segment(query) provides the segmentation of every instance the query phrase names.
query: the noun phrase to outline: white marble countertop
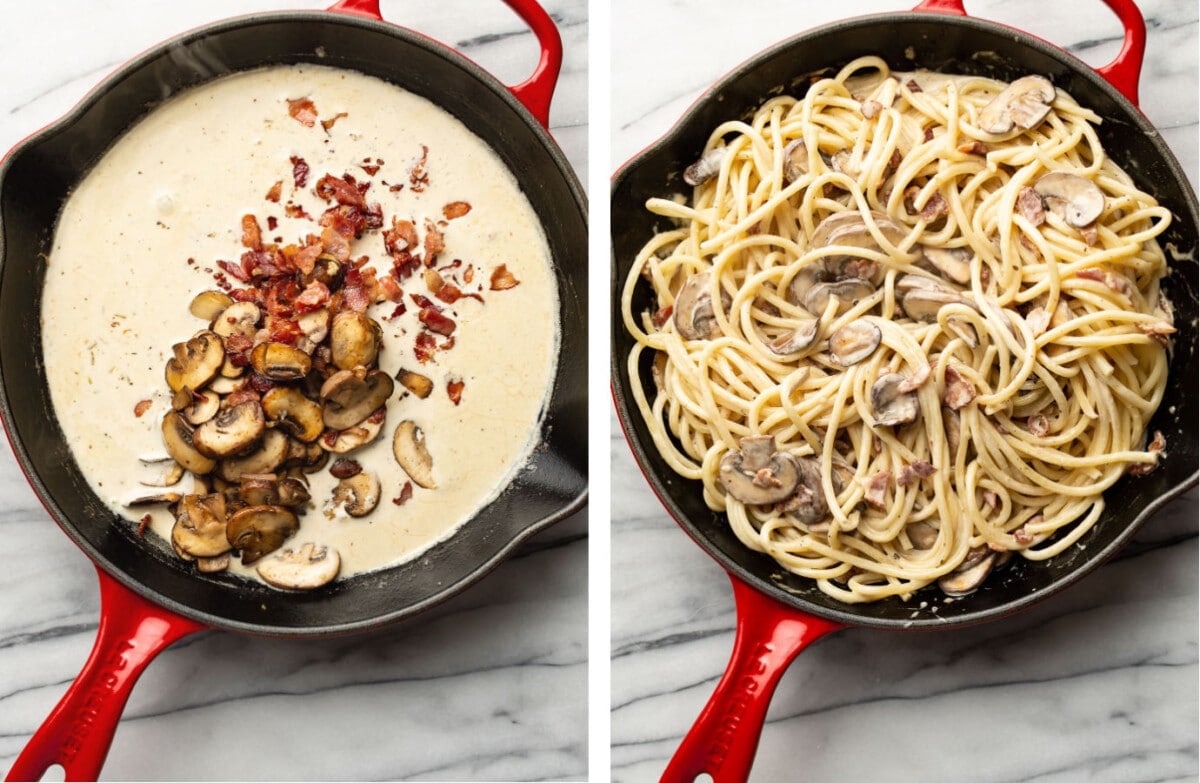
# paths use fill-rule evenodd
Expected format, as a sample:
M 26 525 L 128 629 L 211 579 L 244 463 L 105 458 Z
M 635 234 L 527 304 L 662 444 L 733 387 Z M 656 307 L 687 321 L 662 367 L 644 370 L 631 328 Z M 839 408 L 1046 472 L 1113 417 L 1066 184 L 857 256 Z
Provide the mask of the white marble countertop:
M 786 671 L 775 693 L 751 778 L 757 781 L 1035 781 L 1046 782 L 1197 781 L 1197 493 L 1192 490 L 1146 523 L 1121 557 L 1053 599 L 1008 619 L 957 632 L 906 634 L 849 629 L 812 645 Z M 636 468 L 614 416 L 611 420 L 612 669 L 611 684 L 612 780 L 631 783 L 656 779 L 712 692 L 732 649 L 734 617 L 730 584 L 721 569 L 673 523 Z M 830 3 L 740 3 L 687 0 L 656 4 L 618 0 L 613 5 L 611 156 L 614 170 L 663 133 L 706 88 L 740 62 L 781 39 L 839 18 L 913 7 L 915 0 L 842 0 Z M 1139 0 L 1150 30 L 1140 104 L 1171 146 L 1195 185 L 1197 172 L 1197 4 Z M 1104 64 L 1117 53 L 1121 27 L 1099 0 L 967 0 L 968 13 L 1013 25 L 1070 49 L 1094 66 Z
M 269 640 L 208 631 L 177 644 L 152 663 L 132 694 L 104 769 L 105 779 L 338 780 L 579 780 L 587 775 L 587 512 L 581 512 L 533 538 L 478 585 L 426 614 L 381 634 L 324 641 Z M 95 637 L 98 603 L 96 576 L 87 559 L 50 520 L 20 473 L 6 443 L 0 450 L 0 525 L 8 555 L 0 576 L 0 770 L 6 770 L 80 669 Z M 334 0 L 211 0 L 167 3 L 150 0 L 64 0 L 52 3 L 6 3 L 0 11 L 0 152 L 57 117 L 122 62 L 174 34 L 227 17 L 266 10 L 328 7 Z M 385 0 L 383 15 L 458 49 L 509 85 L 530 74 L 538 56 L 536 40 L 501 2 Z M 564 68 L 551 113 L 551 130 L 582 180 L 587 167 L 587 4 L 582 0 L 544 0 L 565 40 Z

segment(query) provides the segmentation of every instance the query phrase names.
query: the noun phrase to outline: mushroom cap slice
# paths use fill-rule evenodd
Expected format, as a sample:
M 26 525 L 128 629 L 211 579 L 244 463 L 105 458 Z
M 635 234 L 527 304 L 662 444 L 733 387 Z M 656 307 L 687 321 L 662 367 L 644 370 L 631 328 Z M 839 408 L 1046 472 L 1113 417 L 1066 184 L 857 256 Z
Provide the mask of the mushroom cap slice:
M 808 150 L 804 139 L 796 138 L 783 149 L 783 174 L 785 182 L 789 184 L 799 179 L 809 172 Z
M 991 572 L 996 562 L 996 554 L 985 547 L 978 547 L 970 551 L 962 563 L 956 569 L 938 579 L 938 585 L 947 596 L 959 596 L 966 595 L 976 590 Z
M 279 494 L 277 484 L 272 475 L 248 474 L 242 478 L 237 491 L 239 497 L 243 503 L 249 506 L 272 505 L 279 505 Z
M 344 310 L 334 317 L 330 330 L 330 346 L 333 363 L 341 370 L 353 369 L 358 366 L 370 367 L 376 363 L 380 343 L 382 339 L 382 329 L 378 323 L 364 314 L 353 310 Z
M 193 435 L 193 444 L 201 453 L 214 458 L 222 458 L 244 453 L 260 441 L 265 431 L 265 421 L 260 403 L 255 400 L 249 400 L 226 409 L 213 418 L 197 427 Z
M 266 419 L 285 432 L 303 442 L 314 442 L 321 434 L 324 428 L 322 406 L 308 397 L 296 387 L 276 386 L 267 391 L 261 399 L 261 405 Z
M 396 380 L 407 389 L 421 399 L 427 398 L 433 389 L 433 383 L 430 378 L 417 372 L 402 368 L 396 373 Z
M 312 358 L 304 351 L 285 343 L 273 342 L 265 342 L 255 346 L 251 353 L 251 362 L 256 372 L 263 376 L 273 380 L 286 381 L 303 379 L 312 370 Z
M 712 275 L 709 270 L 689 276 L 682 286 L 674 302 L 672 318 L 677 332 L 686 340 L 710 339 L 715 334 L 717 325 L 709 288 Z M 721 299 L 724 304 L 729 303 L 728 295 L 722 290 Z
M 920 411 L 918 398 L 915 391 L 901 392 L 899 388 L 906 380 L 904 376 L 898 373 L 889 373 L 879 378 L 872 386 L 870 392 L 870 399 L 875 419 L 875 426 L 896 426 L 914 422 Z
M 393 453 L 398 463 L 414 482 L 425 489 L 435 489 L 437 485 L 432 474 L 432 458 L 427 448 L 423 431 L 411 420 L 404 420 L 396 428 L 393 439 Z
M 198 394 L 190 394 L 191 403 L 182 409 L 181 413 L 188 422 L 194 426 L 199 425 L 213 418 L 219 411 L 221 399 L 218 393 L 208 388 Z
M 746 504 L 759 505 L 776 503 L 787 499 L 795 490 L 800 480 L 800 467 L 795 457 L 788 453 L 776 451 L 774 436 L 769 435 L 744 437 L 740 440 L 741 451 L 730 451 L 721 459 L 718 477 L 721 484 L 729 495 Z
M 828 303 L 831 298 L 838 300 L 835 315 L 841 315 L 850 309 L 854 304 L 875 294 L 877 289 L 870 281 L 861 278 L 851 277 L 842 280 L 819 282 L 810 287 L 799 302 L 808 312 L 819 318 L 824 315 Z
M 814 319 L 804 321 L 798 326 L 792 330 L 784 333 L 768 344 L 768 348 L 772 353 L 782 356 L 795 353 L 809 347 L 815 340 L 820 322 Z M 658 354 L 663 357 L 665 362 L 665 354 Z
M 382 431 L 385 415 L 385 408 L 380 408 L 358 424 L 342 430 L 328 430 L 317 442 L 327 458 L 328 453 L 345 454 L 374 441 Z M 306 472 L 314 471 L 306 468 Z
M 325 307 L 299 315 L 295 319 L 297 325 L 309 340 L 315 344 L 323 341 L 328 334 L 329 320 L 329 312 Z
M 340 557 L 336 549 L 323 545 L 319 547 L 309 541 L 296 550 L 287 548 L 261 561 L 256 569 L 260 577 L 269 584 L 277 588 L 296 590 L 308 590 L 320 587 L 332 581 L 340 571 Z
M 1041 177 L 1034 186 L 1034 190 L 1044 199 L 1048 209 L 1060 215 L 1071 226 L 1081 228 L 1094 222 L 1102 215 L 1105 204 L 1105 197 L 1103 192 L 1092 180 L 1066 172 L 1059 171 L 1049 173 Z
M 248 337 L 253 337 L 257 330 L 257 326 L 261 316 L 261 311 L 256 303 L 249 301 L 236 302 L 223 310 L 213 321 L 210 328 L 214 332 L 221 337 L 226 338 L 234 334 L 238 334 Z
M 295 533 L 298 528 L 298 519 L 292 510 L 278 506 L 249 506 L 238 511 L 229 517 L 226 529 L 226 534 L 229 545 L 240 552 L 243 564 L 249 565 L 279 548 L 287 538 Z
M 164 416 L 161 429 L 165 448 L 172 458 L 185 469 L 199 475 L 207 474 L 216 467 L 216 461 L 198 450 L 194 443 L 194 431 L 177 411 L 171 410 Z
M 1047 115 L 1056 96 L 1056 91 L 1050 80 L 1038 75 L 1030 75 L 1018 79 L 1011 83 L 980 111 L 978 118 L 978 127 L 987 134 L 1002 135 L 1017 129 L 1026 130 L 1037 126 Z
M 682 176 L 685 183 L 693 187 L 699 185 L 717 175 L 728 152 L 728 147 L 722 146 L 707 151 L 700 158 L 685 169 Z
M 829 516 L 829 506 L 823 488 L 820 462 L 811 456 L 795 459 L 799 472 L 799 480 L 792 494 L 781 503 L 781 510 L 790 515 L 807 526 L 815 525 Z
M 202 330 L 185 342 L 173 345 L 174 357 L 166 363 L 165 378 L 172 392 L 177 392 L 185 387 L 195 390 L 201 389 L 217 375 L 224 362 L 225 356 L 223 343 L 219 336 L 209 330 Z
M 226 293 L 214 290 L 206 290 L 196 295 L 189 305 L 189 311 L 193 316 L 210 323 L 221 313 L 233 304 L 234 300 Z
M 884 248 L 878 243 L 861 212 L 854 210 L 834 213 L 822 220 L 815 228 L 810 240 L 810 247 L 847 246 L 884 252 Z M 849 255 L 826 257 L 822 263 L 826 271 L 836 277 L 855 277 L 869 280 L 874 286 L 880 283 L 885 270 L 875 261 Z M 897 245 L 904 240 L 908 231 L 881 212 L 871 209 L 869 216 L 883 237 L 892 245 Z
M 865 319 L 857 319 L 838 330 L 829 337 L 829 347 L 831 358 L 838 364 L 844 367 L 849 367 L 862 361 L 872 354 L 881 342 L 882 334 L 880 328 L 874 323 Z
M 929 323 L 937 321 L 940 310 L 944 305 L 962 303 L 966 301 L 958 291 L 945 284 L 933 279 L 913 274 L 900 276 L 896 283 L 896 293 L 898 300 L 906 315 L 914 320 Z
M 321 387 L 320 394 L 323 401 L 323 420 L 326 427 L 335 430 L 343 430 L 357 425 L 386 403 L 394 389 L 394 383 L 389 376 L 378 370 L 368 371 L 361 367 L 350 370 L 342 370 L 330 376 Z
M 183 466 L 168 456 L 164 458 L 139 458 L 139 462 L 147 466 L 151 466 L 157 471 L 152 478 L 141 479 L 138 483 L 150 487 L 166 487 L 173 486 L 181 480 L 185 471 Z
M 340 480 L 333 492 L 332 499 L 332 507 L 341 507 L 350 517 L 360 517 L 365 516 L 375 509 L 379 501 L 381 493 L 381 486 L 378 478 L 371 471 L 363 471 L 352 476 Z
M 925 262 L 940 274 L 951 281 L 960 285 L 969 285 L 971 281 L 971 262 L 973 255 L 968 248 L 945 248 L 924 244 L 921 248 Z
M 202 573 L 215 573 L 223 571 L 227 569 L 231 561 L 230 554 L 227 552 L 223 554 L 215 557 L 201 557 L 195 559 L 197 570 Z
M 226 535 L 226 512 L 224 495 L 219 492 L 207 495 L 192 494 L 184 496 L 179 507 L 172 533 L 172 542 L 177 549 L 195 558 L 215 557 L 231 550 Z
M 217 466 L 217 473 L 220 478 L 233 483 L 239 483 L 244 476 L 271 473 L 280 467 L 289 454 L 289 439 L 285 433 L 276 429 L 267 429 L 263 434 L 263 438 L 257 449 L 248 454 L 221 460 Z
M 307 485 L 300 479 L 290 475 L 279 480 L 277 485 L 278 499 L 278 504 L 289 508 L 298 509 L 305 507 L 309 502 L 311 498 Z

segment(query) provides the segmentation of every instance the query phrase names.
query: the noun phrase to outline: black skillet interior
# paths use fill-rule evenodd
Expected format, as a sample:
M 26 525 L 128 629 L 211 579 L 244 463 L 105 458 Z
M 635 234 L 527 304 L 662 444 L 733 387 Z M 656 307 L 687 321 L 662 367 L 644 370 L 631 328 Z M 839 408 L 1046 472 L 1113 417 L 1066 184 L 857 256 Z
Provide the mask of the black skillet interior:
M 803 95 L 809 74 L 834 72 L 856 57 L 877 54 L 898 70 L 925 69 L 990 76 L 1009 81 L 1032 72 L 1045 75 L 1104 119 L 1098 131 L 1107 152 L 1146 190 L 1171 209 L 1175 219 L 1161 241 L 1179 252 L 1165 287 L 1175 308 L 1176 336 L 1166 397 L 1150 427 L 1164 432 L 1169 457 L 1143 478 L 1124 477 L 1106 493 L 1106 511 L 1101 521 L 1068 551 L 1042 564 L 1018 558 L 969 597 L 950 601 L 935 593 L 862 605 L 842 605 L 820 592 L 811 582 L 792 576 L 767 557 L 742 547 L 723 517 L 713 514 L 702 501 L 699 485 L 677 477 L 657 454 L 631 395 L 626 359 L 634 343 L 624 330 L 616 294 L 612 316 L 613 389 L 618 412 L 634 454 L 655 491 L 681 526 L 726 569 L 784 604 L 834 620 L 857 625 L 894 628 L 941 627 L 973 623 L 1014 611 L 1075 581 L 1111 555 L 1156 508 L 1197 482 L 1197 202 L 1181 167 L 1148 121 L 1088 66 L 1043 41 L 999 25 L 976 19 L 929 13 L 910 13 L 849 19 L 791 38 L 740 65 L 697 101 L 671 131 L 616 173 L 611 189 L 612 291 L 619 293 L 636 252 L 655 231 L 670 227 L 643 207 L 648 197 L 691 192 L 679 176 L 700 154 L 712 129 L 727 119 L 748 116 L 765 100 L 777 94 Z M 632 310 L 654 309 L 647 286 L 640 286 Z M 652 397 L 649 366 L 652 352 L 645 352 L 641 374 Z
M 455 593 L 489 571 L 523 539 L 583 506 L 586 495 L 586 201 L 579 183 L 555 143 L 498 81 L 460 56 L 427 39 L 391 25 L 328 13 L 296 13 L 240 18 L 186 34 L 137 58 L 90 94 L 68 117 L 20 146 L 0 168 L 0 408 L 18 460 L 51 515 L 84 551 L 121 582 L 160 605 L 210 625 L 264 634 L 323 635 L 364 630 L 406 617 Z M 406 565 L 341 581 L 312 594 L 286 594 L 227 576 L 200 577 L 152 536 L 139 540 L 130 522 L 116 523 L 79 473 L 54 416 L 41 363 L 39 308 L 47 252 L 57 214 L 71 188 L 124 129 L 170 94 L 223 74 L 271 64 L 307 62 L 358 70 L 395 83 L 447 109 L 491 145 L 517 177 L 543 223 L 556 268 L 560 301 L 561 346 L 558 370 L 543 427 L 541 443 L 528 465 L 499 497 L 453 537 Z

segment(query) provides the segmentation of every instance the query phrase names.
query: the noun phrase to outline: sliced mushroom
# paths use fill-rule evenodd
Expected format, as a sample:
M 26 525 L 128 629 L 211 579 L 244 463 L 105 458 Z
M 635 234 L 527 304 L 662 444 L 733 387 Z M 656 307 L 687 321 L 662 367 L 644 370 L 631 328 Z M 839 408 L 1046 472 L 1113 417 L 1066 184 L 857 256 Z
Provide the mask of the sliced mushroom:
M 279 500 L 277 483 L 273 474 L 247 474 L 242 477 L 238 491 L 239 498 L 245 505 L 250 506 L 277 505 Z
M 944 248 L 926 245 L 922 247 L 923 259 L 932 268 L 946 278 L 955 283 L 962 285 L 969 285 L 971 281 L 971 262 L 973 255 L 968 248 Z
M 300 315 L 295 318 L 298 327 L 312 343 L 316 344 L 324 341 L 328 333 L 329 323 L 329 310 L 322 308 L 317 310 Z
M 278 505 L 296 509 L 304 508 L 309 502 L 311 498 L 307 485 L 300 479 L 290 475 L 279 480 L 277 485 Z
M 947 596 L 961 596 L 971 593 L 979 587 L 991 571 L 996 561 L 995 554 L 985 547 L 976 547 L 968 552 L 967 556 L 959 566 L 938 580 L 938 585 Z
M 820 323 L 816 318 L 804 322 L 792 330 L 782 334 L 768 344 L 768 348 L 774 353 L 781 356 L 792 354 L 807 348 L 814 342 Z M 665 354 L 659 354 L 665 358 Z
M 1018 79 L 1010 84 L 979 112 L 978 121 L 980 129 L 992 135 L 1002 135 L 1011 132 L 1014 127 L 1025 130 L 1035 127 L 1046 117 L 1056 96 L 1055 88 L 1049 80 L 1039 75 L 1030 75 Z
M 265 417 L 279 429 L 304 442 L 314 442 L 323 432 L 324 427 L 322 406 L 306 396 L 297 387 L 277 386 L 267 391 L 260 401 Z
M 211 472 L 216 465 L 215 460 L 199 451 L 194 443 L 194 431 L 177 411 L 172 410 L 167 413 L 162 422 L 162 438 L 167 451 L 174 460 L 186 470 L 202 475 Z
M 728 152 L 728 148 L 723 146 L 714 148 L 706 152 L 696 161 L 685 169 L 683 173 L 683 181 L 690 186 L 697 186 L 717 175 Z
M 333 492 L 331 505 L 335 508 L 340 507 L 351 517 L 362 517 L 374 510 L 380 498 L 381 486 L 377 477 L 371 471 L 363 471 L 353 476 L 340 480 Z
M 904 425 L 915 421 L 919 413 L 919 402 L 916 392 L 902 392 L 899 387 L 907 381 L 904 376 L 898 373 L 889 373 L 878 379 L 872 386 L 870 392 L 870 399 L 875 419 L 875 426 L 883 427 Z
M 966 302 L 959 292 L 945 284 L 933 279 L 913 274 L 901 276 L 896 282 L 896 293 L 898 301 L 907 316 L 914 320 L 927 323 L 936 322 L 942 306 Z
M 429 377 L 413 371 L 401 368 L 396 375 L 396 379 L 403 386 L 418 397 L 422 399 L 427 398 L 433 389 L 433 382 Z
M 341 370 L 329 377 L 320 389 L 320 396 L 323 402 L 323 420 L 326 427 L 335 430 L 343 430 L 357 425 L 386 403 L 394 389 L 394 383 L 389 376 L 378 370 L 368 371 L 361 367 L 351 370 Z
M 223 338 L 227 338 L 234 334 L 238 334 L 248 337 L 253 337 L 257 330 L 257 325 L 261 317 L 261 312 L 257 304 L 249 300 L 232 304 L 219 314 L 212 323 L 211 330 Z
M 184 495 L 178 510 L 175 524 L 172 530 L 172 540 L 175 547 L 193 557 L 215 557 L 229 551 L 231 547 L 226 537 L 226 521 L 225 498 L 220 492 L 207 495 Z
M 782 513 L 786 513 L 809 527 L 810 532 L 817 532 L 811 528 L 829 515 L 829 506 L 823 489 L 820 462 L 812 457 L 795 458 L 799 479 L 791 495 L 779 504 L 777 510 Z
M 207 322 L 211 322 L 221 313 L 233 304 L 234 300 L 224 292 L 212 290 L 207 290 L 195 295 L 189 306 L 189 312 L 194 316 Z
M 381 433 L 385 419 L 384 410 L 381 408 L 364 420 L 353 426 L 342 430 L 329 430 L 318 441 L 320 448 L 328 452 L 340 454 L 347 453 L 373 442 Z
M 262 440 L 257 449 L 246 455 L 221 460 L 217 466 L 217 475 L 226 481 L 238 483 L 247 475 L 258 475 L 272 473 L 280 467 L 288 455 L 289 439 L 281 430 L 267 429 L 263 434 Z
M 194 390 L 200 390 L 217 375 L 224 361 L 225 355 L 222 341 L 217 335 L 210 331 L 205 330 L 198 333 L 187 341 L 173 345 L 174 356 L 166 365 L 165 378 L 171 390 L 177 392 L 185 387 Z
M 404 420 L 398 425 L 393 438 L 393 451 L 396 461 L 415 483 L 426 489 L 436 489 L 436 483 L 432 474 L 432 458 L 427 448 L 423 431 L 411 420 Z
M 262 408 L 258 401 L 249 400 L 226 409 L 213 418 L 197 427 L 193 435 L 193 442 L 197 450 L 209 457 L 222 458 L 244 453 L 259 442 L 265 431 L 265 421 Z
M 209 384 L 208 389 L 221 395 L 227 395 L 239 389 L 243 383 L 239 376 L 227 376 L 223 374 L 219 375 Z
M 786 146 L 783 151 L 783 173 L 785 181 L 789 184 L 797 180 L 809 172 L 809 163 L 807 146 L 803 139 L 795 139 Z
M 156 471 L 155 475 L 151 478 L 139 480 L 140 485 L 152 487 L 166 487 L 173 486 L 181 480 L 185 471 L 183 466 L 169 456 L 164 458 L 147 459 L 143 458 L 138 460 L 143 464 L 154 467 Z
M 829 339 L 829 347 L 831 358 L 838 364 L 844 367 L 849 367 L 862 361 L 872 354 L 880 343 L 882 336 L 880 328 L 874 323 L 865 319 L 857 319 L 833 333 Z
M 855 210 L 833 213 L 821 221 L 815 228 L 809 246 L 815 248 L 842 246 L 883 251 L 870 230 L 862 213 Z M 882 278 L 883 270 L 876 262 L 850 255 L 837 257 L 826 257 L 823 264 L 826 271 L 838 277 L 857 277 L 868 280 L 877 286 Z M 886 240 L 893 245 L 898 245 L 907 235 L 907 230 L 893 221 L 884 213 L 873 210 L 868 215 Z
M 168 492 L 151 495 L 140 496 L 127 501 L 123 505 L 130 508 L 150 505 L 169 504 L 179 502 L 183 496 L 177 492 Z
M 288 438 L 282 467 L 299 467 L 306 473 L 311 473 L 320 470 L 328 459 L 329 452 L 324 449 L 319 442 L 306 443 Z
M 339 369 L 346 370 L 359 366 L 370 367 L 376 363 L 380 343 L 382 339 L 382 329 L 378 323 L 364 314 L 351 310 L 345 310 L 334 317 L 330 331 L 330 341 L 332 360 Z
M 1040 178 L 1034 186 L 1035 191 L 1044 199 L 1047 209 L 1061 216 L 1070 226 L 1081 228 L 1093 223 L 1102 215 L 1105 204 L 1105 197 L 1103 192 L 1092 180 L 1073 174 L 1061 171 L 1048 173 Z
M 278 506 L 250 506 L 230 515 L 226 528 L 227 543 L 234 549 L 240 551 L 242 563 L 248 565 L 253 563 L 282 546 L 283 542 L 298 530 L 298 521 L 296 515 L 289 509 Z
M 673 310 L 673 321 L 677 332 L 686 340 L 710 339 L 715 333 L 717 324 L 709 288 L 712 272 L 706 271 L 689 276 L 675 299 Z M 730 301 L 727 293 L 721 291 L 722 305 L 727 307 Z
M 917 522 L 906 527 L 906 531 L 910 541 L 915 549 L 924 550 L 931 549 L 936 543 L 939 533 L 939 531 L 927 522 Z
M 219 394 L 214 391 L 208 389 L 197 394 L 190 394 L 191 400 L 190 404 L 183 408 L 180 412 L 187 421 L 194 426 L 200 425 L 214 417 L 219 411 L 221 399 Z
M 831 298 L 838 300 L 835 315 L 843 314 L 860 301 L 874 295 L 876 290 L 869 280 L 855 277 L 851 277 L 842 280 L 819 282 L 810 287 L 799 302 L 808 312 L 819 318 L 824 314 Z
M 195 559 L 197 570 L 203 573 L 217 573 L 227 569 L 231 561 L 230 554 L 227 552 L 223 554 L 215 557 L 201 557 Z
M 336 549 L 323 545 L 319 547 L 309 541 L 296 550 L 287 548 L 261 561 L 256 570 L 260 577 L 269 584 L 277 588 L 296 590 L 311 590 L 329 583 L 336 577 L 340 570 L 340 558 Z
M 744 436 L 739 443 L 741 450 L 728 452 L 720 462 L 718 479 L 728 494 L 741 502 L 753 505 L 773 504 L 783 501 L 793 494 L 800 480 L 800 467 L 795 457 L 789 453 L 776 451 L 774 435 Z
M 961 440 L 961 422 L 960 415 L 957 410 L 944 406 L 942 408 L 942 417 L 947 439 L 947 446 L 952 460 L 957 453 Z
M 287 344 L 276 342 L 267 342 L 256 345 L 251 354 L 251 362 L 256 372 L 265 377 L 275 380 L 286 381 L 299 380 L 308 374 L 312 367 L 312 358 L 302 350 Z

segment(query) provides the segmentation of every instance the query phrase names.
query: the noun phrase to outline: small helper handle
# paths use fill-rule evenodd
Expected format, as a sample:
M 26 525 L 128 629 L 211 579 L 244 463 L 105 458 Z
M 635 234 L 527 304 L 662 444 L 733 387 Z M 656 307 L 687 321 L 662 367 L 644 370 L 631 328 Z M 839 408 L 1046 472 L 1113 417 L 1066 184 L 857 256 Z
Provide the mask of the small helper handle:
M 541 51 L 539 60 L 531 76 L 521 83 L 509 87 L 509 91 L 517 98 L 543 127 L 548 129 L 550 105 L 561 69 L 563 54 L 561 37 L 552 19 L 536 0 L 503 0 L 531 28 L 538 40 Z M 383 21 L 379 0 L 340 0 L 327 10 Z
M 98 569 L 101 606 L 98 634 L 92 652 L 80 673 L 46 720 L 33 736 L 7 774 L 6 781 L 39 781 L 49 768 L 57 764 L 63 766 L 66 781 L 94 781 L 98 779 L 123 710 L 135 684 L 148 663 L 160 652 L 180 638 L 204 629 L 203 625 L 175 615 L 145 600 Z
M 1144 17 L 1133 0 L 1104 0 L 1105 4 L 1116 14 L 1124 29 L 1124 37 L 1121 49 L 1111 63 L 1095 69 L 1101 76 L 1120 92 L 1135 106 L 1139 105 L 1138 92 L 1141 70 L 1145 54 L 1146 32 Z M 912 10 L 945 13 L 967 16 L 962 0 L 924 0 Z
M 737 611 L 737 624 L 733 651 L 728 666 L 714 693 L 671 760 L 661 779 L 664 783 L 690 783 L 706 772 L 715 783 L 740 783 L 747 780 L 757 748 L 770 701 L 781 676 L 796 655 L 817 639 L 842 627 L 836 623 L 802 613 L 765 596 L 731 575 Z

